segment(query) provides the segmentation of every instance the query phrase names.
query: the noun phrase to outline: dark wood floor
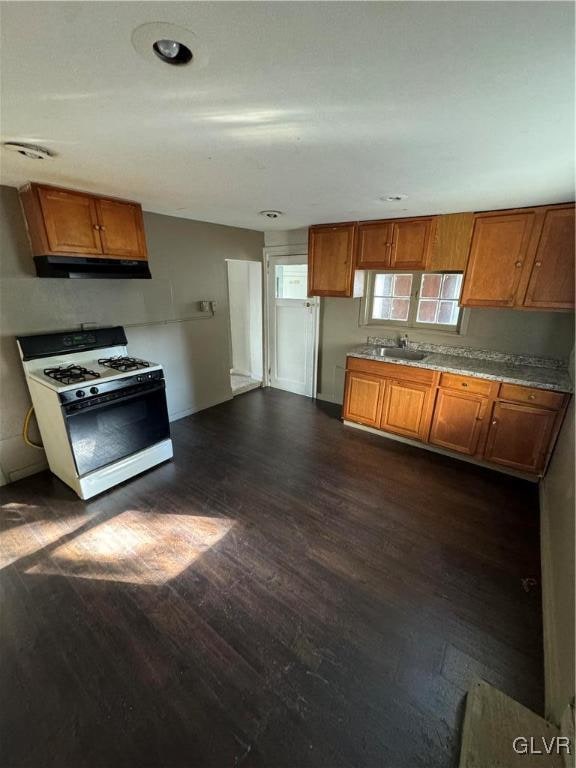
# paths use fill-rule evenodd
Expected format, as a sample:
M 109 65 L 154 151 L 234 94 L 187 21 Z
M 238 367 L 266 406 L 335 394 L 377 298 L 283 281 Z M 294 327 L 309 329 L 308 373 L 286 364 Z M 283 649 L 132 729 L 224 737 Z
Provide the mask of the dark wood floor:
M 342 426 L 336 408 L 275 390 L 258 390 L 172 425 L 176 459 L 88 503 L 80 502 L 69 489 L 46 472 L 2 489 L 2 546 L 6 564 L 2 571 L 0 764 L 5 768 L 373 768 L 431 768 L 457 765 L 464 696 L 471 679 L 477 674 L 540 713 L 543 704 L 537 491 L 534 485 Z M 522 588 L 525 577 L 539 580 L 532 590 Z

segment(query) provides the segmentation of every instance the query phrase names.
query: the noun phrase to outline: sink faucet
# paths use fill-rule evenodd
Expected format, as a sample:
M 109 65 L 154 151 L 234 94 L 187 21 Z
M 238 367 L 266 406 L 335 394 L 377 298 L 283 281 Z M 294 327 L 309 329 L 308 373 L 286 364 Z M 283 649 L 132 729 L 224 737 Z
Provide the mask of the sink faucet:
M 408 343 L 409 339 L 407 334 L 404 334 L 398 338 L 398 347 L 403 349 L 407 348 Z

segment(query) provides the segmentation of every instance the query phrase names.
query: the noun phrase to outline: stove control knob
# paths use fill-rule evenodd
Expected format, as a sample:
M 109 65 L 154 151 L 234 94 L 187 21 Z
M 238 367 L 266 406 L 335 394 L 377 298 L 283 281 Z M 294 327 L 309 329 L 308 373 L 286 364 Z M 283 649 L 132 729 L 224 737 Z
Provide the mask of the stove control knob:
M 85 391 L 83 390 L 77 390 L 76 393 L 76 397 L 81 398 L 83 398 L 85 395 Z
M 99 391 L 98 388 L 93 386 L 93 387 L 90 388 L 90 393 L 94 395 L 98 394 Z

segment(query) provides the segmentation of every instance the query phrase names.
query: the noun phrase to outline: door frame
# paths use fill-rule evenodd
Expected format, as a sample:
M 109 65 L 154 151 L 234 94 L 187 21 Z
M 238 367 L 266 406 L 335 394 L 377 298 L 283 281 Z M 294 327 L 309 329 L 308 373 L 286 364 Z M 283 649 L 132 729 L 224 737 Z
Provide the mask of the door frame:
M 264 294 L 264 371 L 263 386 L 269 387 L 271 378 L 270 329 L 271 304 L 272 298 L 269 288 L 270 259 L 274 257 L 299 256 L 308 264 L 307 245 L 284 245 L 280 246 L 266 246 L 263 250 L 263 258 L 264 268 L 263 272 Z M 313 373 L 312 398 L 316 399 L 317 393 L 319 338 L 320 314 L 320 298 L 314 297 L 308 297 L 308 301 L 312 304 L 314 320 L 314 339 L 312 347 L 313 361 Z

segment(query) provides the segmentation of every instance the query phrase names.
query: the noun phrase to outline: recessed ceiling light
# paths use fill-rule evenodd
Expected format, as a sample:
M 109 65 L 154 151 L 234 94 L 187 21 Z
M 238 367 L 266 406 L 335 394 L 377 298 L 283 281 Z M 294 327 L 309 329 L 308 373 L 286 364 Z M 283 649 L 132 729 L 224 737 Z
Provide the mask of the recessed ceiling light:
M 191 50 L 184 44 L 175 40 L 165 39 L 161 39 L 154 42 L 152 47 L 154 52 L 159 59 L 167 64 L 176 65 L 181 65 L 189 63 L 193 57 Z
M 270 219 L 274 219 L 278 218 L 283 215 L 283 212 L 276 210 L 263 210 L 259 212 L 259 214 Z
M 387 202 L 399 202 L 404 200 L 407 199 L 408 195 L 404 194 L 393 194 L 395 195 L 384 196 L 380 198 L 382 201 Z
M 54 158 L 54 153 L 43 147 L 36 145 L 19 142 L 4 142 L 2 145 L 5 149 L 16 152 L 30 159 L 41 160 Z
M 137 53 L 152 66 L 158 68 L 160 62 L 172 65 L 172 73 L 181 72 L 183 76 L 188 77 L 189 69 L 187 65 L 196 69 L 201 69 L 208 64 L 208 55 L 206 49 L 192 30 L 173 24 L 162 22 L 153 22 L 141 25 L 134 30 L 131 37 L 132 44 Z

